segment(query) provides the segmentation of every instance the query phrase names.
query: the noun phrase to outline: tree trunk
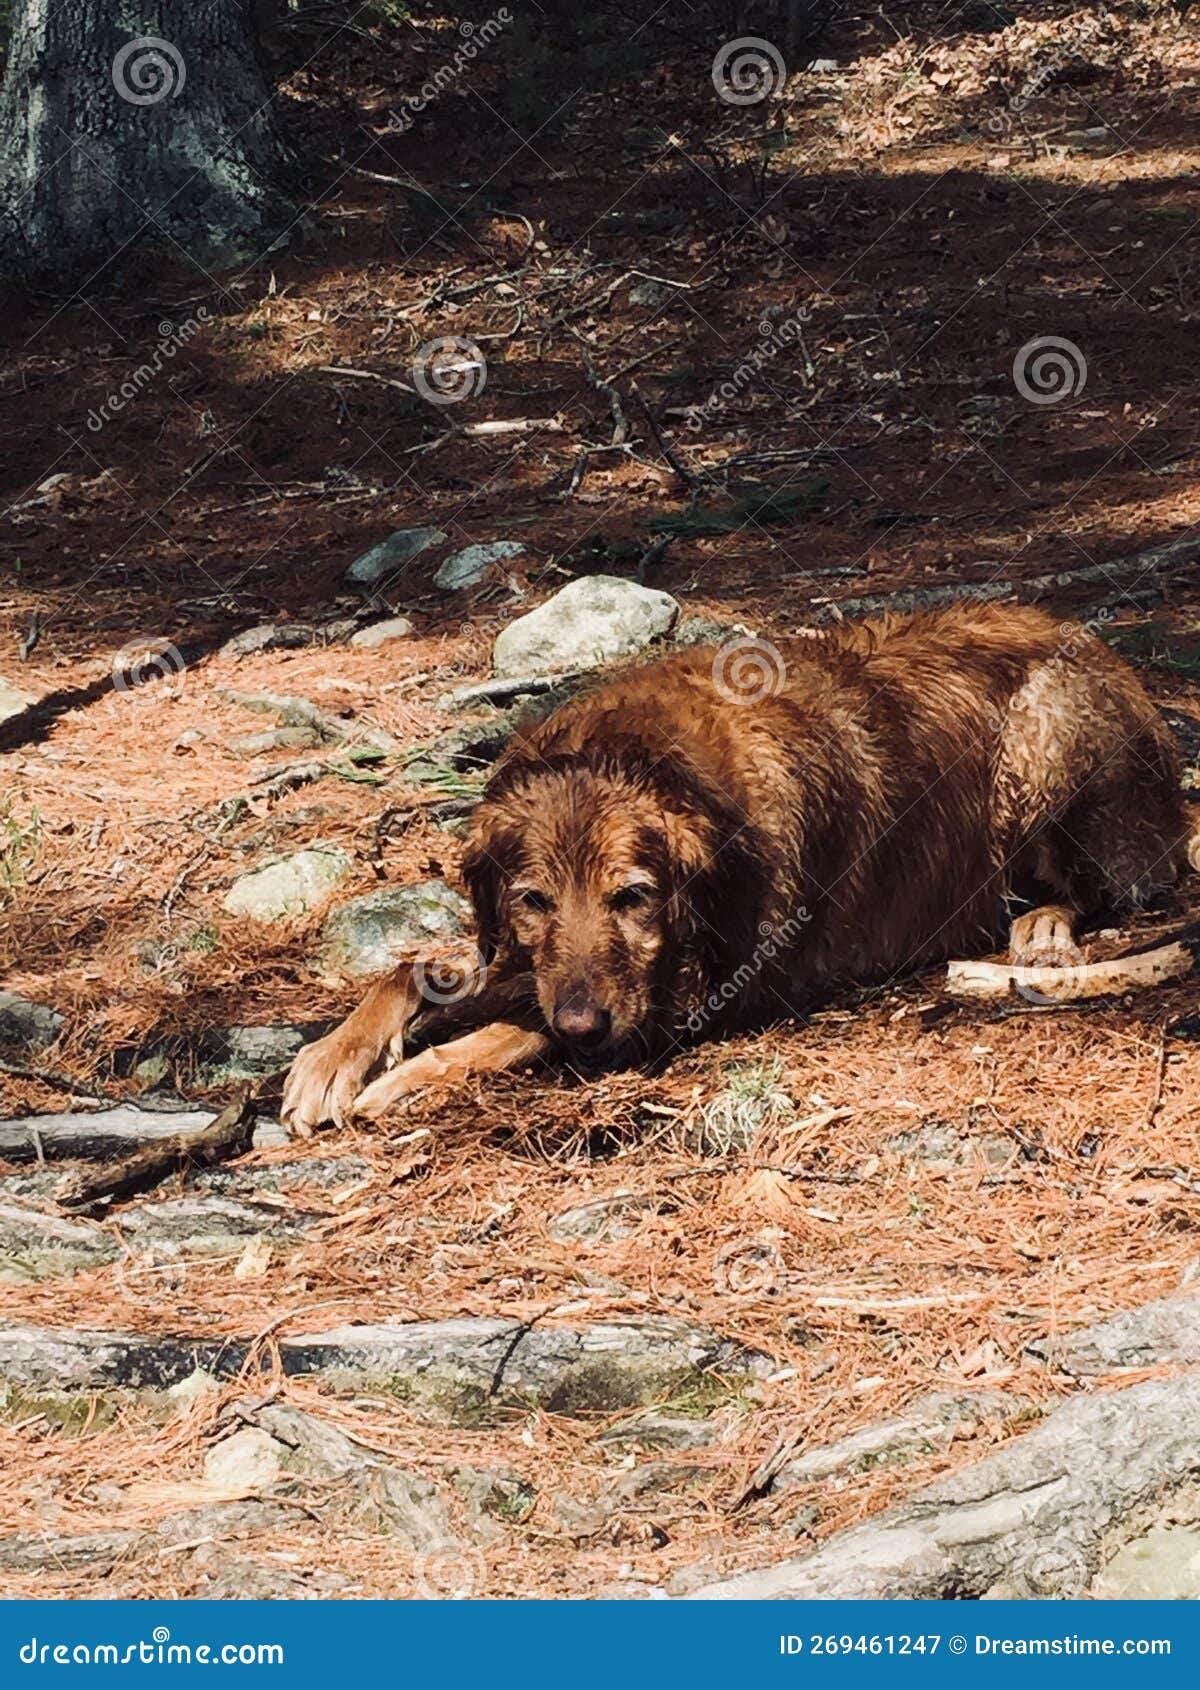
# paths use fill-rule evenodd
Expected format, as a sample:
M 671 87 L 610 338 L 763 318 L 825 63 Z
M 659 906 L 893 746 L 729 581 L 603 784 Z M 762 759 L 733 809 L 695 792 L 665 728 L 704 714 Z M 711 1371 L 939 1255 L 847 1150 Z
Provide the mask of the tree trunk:
M 267 248 L 284 208 L 272 184 L 280 158 L 268 88 L 257 55 L 252 0 L 189 0 L 187 5 L 113 3 L 109 0 L 14 0 L 9 55 L 0 101 L 0 263 L 13 281 L 42 285 L 81 281 L 122 255 L 146 248 L 187 251 L 204 264 L 245 261 Z

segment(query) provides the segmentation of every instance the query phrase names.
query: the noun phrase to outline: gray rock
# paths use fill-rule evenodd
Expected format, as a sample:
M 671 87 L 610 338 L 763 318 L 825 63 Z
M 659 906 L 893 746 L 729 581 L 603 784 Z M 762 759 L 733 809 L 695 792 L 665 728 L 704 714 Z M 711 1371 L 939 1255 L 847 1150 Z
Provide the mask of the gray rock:
M 650 1449 L 686 1450 L 707 1447 L 719 1440 L 720 1433 L 710 1417 L 677 1416 L 651 1411 L 636 1416 L 598 1435 L 597 1442 L 604 1445 Z
M 316 729 L 307 725 L 293 725 L 237 737 L 227 742 L 227 748 L 234 756 L 247 759 L 269 754 L 284 749 L 292 750 L 313 749 L 324 743 Z
M 19 1533 L 0 1538 L 0 1567 L 11 1572 L 69 1571 L 78 1569 L 107 1570 L 136 1552 L 145 1535 L 139 1532 L 114 1530 L 67 1535 L 36 1533 Z
M 29 1283 L 51 1278 L 61 1278 L 111 1262 L 119 1254 L 115 1238 L 87 1222 L 69 1220 L 15 1204 L 0 1203 L 0 1283 Z
M 218 1084 L 236 1080 L 269 1076 L 287 1068 L 303 1045 L 318 1034 L 319 1024 L 300 1025 L 281 1023 L 255 1026 L 233 1026 L 214 1030 L 204 1036 L 198 1049 L 199 1069 L 206 1084 Z
M 553 1414 L 584 1415 L 641 1406 L 685 1389 L 767 1375 L 775 1365 L 760 1352 L 750 1351 L 708 1329 L 665 1317 L 567 1327 L 529 1326 L 501 1318 L 465 1317 L 437 1322 L 345 1327 L 278 1340 L 285 1375 L 319 1375 L 330 1388 L 386 1390 L 436 1419 L 476 1423 L 487 1411 L 537 1402 Z M 0 1383 L 20 1389 L 121 1387 L 162 1390 L 181 1382 L 198 1368 L 217 1377 L 235 1376 L 248 1354 L 248 1340 L 140 1335 L 128 1332 L 36 1327 L 0 1322 Z
M 695 1589 L 689 1599 L 903 1599 L 1079 1597 L 1118 1546 L 1144 1533 L 1171 1494 L 1194 1498 L 1200 1475 L 1200 1372 L 1149 1382 L 1116 1393 L 1076 1396 L 1052 1412 L 1040 1425 L 971 1466 L 917 1492 L 901 1506 L 835 1535 L 809 1553 Z
M 321 1217 L 300 1210 L 269 1205 L 213 1193 L 175 1197 L 121 1208 L 121 1231 L 135 1251 L 151 1252 L 156 1258 L 168 1260 L 182 1256 L 237 1255 L 250 1239 L 264 1235 L 274 1243 L 295 1241 Z
M 315 1190 L 333 1190 L 363 1183 L 374 1175 L 371 1164 L 359 1156 L 305 1157 L 286 1162 L 275 1162 L 255 1167 L 246 1164 L 197 1171 L 189 1175 L 189 1181 L 195 1188 L 242 1196 L 259 1191 L 282 1192 L 309 1187 Z
M 916 1456 L 946 1447 L 964 1426 L 987 1419 L 1003 1419 L 1017 1412 L 1024 1405 L 995 1391 L 957 1394 L 934 1392 L 915 1400 L 903 1413 L 853 1433 L 832 1444 L 803 1452 L 778 1469 L 771 1488 L 783 1492 L 845 1474 L 859 1473 L 879 1467 L 901 1465 Z
M 262 922 L 274 922 L 303 913 L 322 900 L 351 873 L 352 863 L 346 852 L 333 845 L 314 845 L 291 855 L 266 864 L 238 878 L 227 892 L 222 905 L 226 912 Z
M 315 643 L 319 637 L 319 631 L 310 624 L 285 622 L 261 624 L 247 629 L 232 637 L 221 646 L 218 655 L 225 658 L 238 658 L 264 651 L 278 649 L 300 649 Z
M 412 632 L 413 626 L 410 620 L 401 615 L 376 622 L 357 630 L 350 638 L 349 645 L 360 648 L 375 648 L 391 641 L 405 637 Z
M 536 1493 L 532 1484 L 515 1473 L 501 1469 L 483 1469 L 462 1465 L 451 1470 L 448 1477 L 466 1501 L 472 1525 L 472 1536 L 483 1542 L 501 1541 L 506 1535 L 502 1528 L 524 1521 L 532 1511 L 536 1501 Z
M 702 616 L 694 616 L 680 619 L 671 635 L 673 644 L 687 647 L 710 644 L 721 644 L 733 637 L 748 635 L 750 631 L 740 623 L 726 623 Z
M 210 1483 L 228 1492 L 249 1493 L 270 1488 L 278 1479 L 282 1470 L 284 1447 L 264 1429 L 246 1425 L 209 1449 L 204 1460 L 204 1478 Z
M 0 723 L 20 715 L 37 701 L 35 696 L 13 685 L 0 676 Z
M 411 561 L 431 546 L 443 543 L 447 537 L 445 533 L 435 527 L 417 527 L 397 531 L 356 559 L 346 571 L 345 580 L 357 586 L 375 586 L 385 578 Z
M 548 672 L 557 673 L 593 668 L 608 661 L 634 653 L 671 630 L 680 608 L 672 596 L 618 577 L 596 575 L 574 579 L 541 606 L 510 624 L 496 639 L 493 650 L 493 672 L 501 679 Z
M 662 1212 L 665 1204 L 650 1196 L 625 1193 L 602 1199 L 567 1210 L 552 1220 L 547 1229 L 550 1237 L 560 1243 L 587 1241 L 599 1242 L 627 1238 L 636 1232 L 648 1215 Z
M 1102 1569 L 1088 1594 L 1099 1600 L 1200 1600 L 1200 1525 L 1156 1526 L 1123 1546 Z
M 665 284 L 649 279 L 637 282 L 629 291 L 629 303 L 635 306 L 655 308 L 665 303 L 674 296 L 677 290 Z
M 52 1043 L 58 1036 L 64 1024 L 63 1016 L 50 1007 L 35 1003 L 14 992 L 0 991 L 0 1043 L 14 1043 L 32 1046 L 43 1046 Z
M 432 880 L 402 887 L 387 888 L 353 899 L 331 912 L 324 923 L 318 951 L 323 968 L 353 977 L 378 973 L 395 966 L 417 946 L 465 933 L 474 922 L 470 902 L 442 881 Z
M 17 1162 L 71 1159 L 107 1160 L 117 1158 L 145 1145 L 208 1125 L 215 1117 L 212 1110 L 197 1110 L 179 1106 L 161 1109 L 142 1108 L 132 1104 L 121 1104 L 105 1109 L 30 1116 L 0 1121 L 0 1157 Z M 288 1134 L 276 1120 L 260 1119 L 254 1128 L 253 1147 L 270 1148 L 289 1142 Z
M 1028 1355 L 1076 1378 L 1103 1375 L 1126 1369 L 1136 1370 L 1163 1364 L 1186 1365 L 1200 1364 L 1200 1295 L 1187 1295 L 1152 1301 L 1070 1334 L 1036 1341 L 1026 1346 Z
M 445 591 L 455 591 L 477 584 L 485 575 L 491 564 L 524 554 L 525 548 L 520 541 L 503 540 L 488 543 L 471 545 L 449 556 L 439 567 L 434 576 L 434 585 Z
M 267 1458 L 263 1446 L 255 1444 L 252 1452 L 247 1432 L 274 1445 L 279 1472 L 348 1482 L 336 1500 L 337 1510 L 359 1527 L 400 1537 L 416 1554 L 451 1546 L 455 1541 L 447 1511 L 434 1486 L 428 1481 L 355 1444 L 333 1426 L 312 1415 L 284 1404 L 251 1411 L 254 1426 L 236 1434 L 229 1442 L 242 1440 L 232 1464 L 266 1470 Z
M 1007 1133 L 988 1131 L 975 1133 L 962 1131 L 952 1123 L 936 1119 L 920 1123 L 916 1128 L 893 1135 L 884 1140 L 884 1147 L 912 1162 L 959 1167 L 977 1165 L 981 1162 L 992 1167 L 1000 1167 L 1010 1162 L 1021 1151 L 1018 1141 Z

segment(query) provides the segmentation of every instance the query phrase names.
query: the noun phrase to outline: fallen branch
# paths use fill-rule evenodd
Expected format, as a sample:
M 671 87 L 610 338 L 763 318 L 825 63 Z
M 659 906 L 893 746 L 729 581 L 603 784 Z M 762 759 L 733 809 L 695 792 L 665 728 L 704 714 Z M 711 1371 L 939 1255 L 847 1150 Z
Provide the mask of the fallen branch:
M 1067 1002 L 1091 999 L 1141 990 L 1185 977 L 1194 967 L 1193 953 L 1185 943 L 1175 942 L 1128 956 L 1099 962 L 1062 966 L 1027 966 L 971 960 L 950 962 L 947 967 L 946 990 L 953 997 L 980 999 L 1002 999 L 1014 994 L 1028 995 L 1035 1001 Z
M 1052 572 L 1024 579 L 997 579 L 868 595 L 818 607 L 815 620 L 822 622 L 869 616 L 888 611 L 904 614 L 959 602 L 989 602 L 1007 599 L 1036 600 L 1080 586 L 1098 584 L 1118 587 L 1123 580 L 1161 574 L 1172 568 L 1190 567 L 1200 561 L 1200 535 L 1193 535 L 1123 558 L 1066 571 Z
M 184 1169 L 213 1166 L 241 1154 L 250 1148 L 256 1111 L 247 1086 L 242 1087 L 237 1097 L 207 1125 L 196 1131 L 178 1134 L 141 1148 L 116 1163 L 99 1170 L 83 1170 L 63 1176 L 53 1194 L 60 1207 L 72 1210 L 88 1209 L 100 1203 L 147 1190 L 171 1174 Z

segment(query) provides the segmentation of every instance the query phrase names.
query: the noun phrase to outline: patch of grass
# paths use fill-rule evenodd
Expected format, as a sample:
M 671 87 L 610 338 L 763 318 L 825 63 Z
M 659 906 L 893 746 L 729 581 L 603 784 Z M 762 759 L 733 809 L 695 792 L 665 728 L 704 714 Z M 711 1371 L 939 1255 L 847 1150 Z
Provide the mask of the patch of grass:
M 40 853 L 43 840 L 43 824 L 37 807 L 33 805 L 24 821 L 15 813 L 11 796 L 0 797 L 0 908 L 11 901 L 17 888 L 25 882 Z

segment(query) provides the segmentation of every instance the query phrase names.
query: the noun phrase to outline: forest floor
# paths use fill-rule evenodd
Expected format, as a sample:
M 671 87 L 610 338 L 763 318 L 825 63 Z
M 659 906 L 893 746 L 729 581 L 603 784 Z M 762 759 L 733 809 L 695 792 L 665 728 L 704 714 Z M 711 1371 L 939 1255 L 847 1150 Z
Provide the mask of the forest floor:
M 326 908 L 265 928 L 222 912 L 232 880 L 271 853 L 335 841 L 354 861 L 335 898 L 455 872 L 459 844 L 394 756 L 371 782 L 336 778 L 236 802 L 291 752 L 239 759 L 228 742 L 265 726 L 221 689 L 296 695 L 415 752 L 462 722 L 438 704 L 450 687 L 486 677 L 494 633 L 579 573 L 633 574 L 663 516 L 730 506 L 747 485 L 825 483 L 787 523 L 749 519 L 707 536 L 686 523 L 645 575 L 693 614 L 780 636 L 863 594 L 1085 569 L 1194 532 L 1199 521 L 1200 47 L 1174 12 L 1119 7 L 1101 24 L 1067 7 L 1023 3 L 1003 28 L 984 5 L 974 30 L 931 6 L 835 25 L 822 47 L 831 68 L 801 72 L 762 105 L 724 104 L 710 76 L 718 35 L 603 95 L 565 90 L 558 115 L 513 126 L 500 41 L 400 134 L 387 118 L 454 47 L 444 28 L 378 24 L 313 47 L 283 83 L 285 122 L 331 162 L 291 243 L 233 269 L 99 275 L 64 306 L 27 307 L 0 322 L 0 675 L 36 705 L 0 728 L 0 966 L 4 985 L 66 1017 L 57 1045 L 0 1069 L 0 1117 L 67 1109 L 71 1080 L 116 1098 L 145 1088 L 133 1067 L 163 1040 L 235 1025 L 323 1022 L 350 1009 L 362 987 L 324 975 L 312 956 Z M 359 1159 L 344 1188 L 301 1192 L 322 1223 L 297 1243 L 239 1263 L 196 1259 L 162 1296 L 112 1265 L 0 1289 L 0 1319 L 43 1326 L 240 1335 L 347 1324 L 499 1314 L 517 1321 L 681 1317 L 767 1354 L 775 1367 L 717 1401 L 671 1407 L 709 1422 L 684 1493 L 611 1489 L 636 1459 L 599 1437 L 617 1419 L 516 1408 L 481 1427 L 432 1426 L 399 1401 L 331 1395 L 313 1381 L 272 1385 L 435 1481 L 461 1462 L 519 1472 L 537 1498 L 528 1516 L 482 1548 L 475 1595 L 583 1595 L 760 1563 L 879 1511 L 898 1495 L 1004 1442 L 1071 1385 L 1025 1355 L 1026 1343 L 1178 1289 L 1197 1260 L 1200 1062 L 1194 983 L 1100 1006 L 965 1008 L 931 1017 L 941 982 L 934 974 L 834 1004 L 807 1023 L 690 1051 L 660 1076 L 508 1077 L 415 1098 L 384 1124 L 324 1133 L 305 1153 Z M 134 1399 L 78 1436 L 35 1412 L 0 1424 L 0 1523 L 7 1532 L 82 1532 L 156 1520 L 215 1493 L 199 1475 L 221 1412 L 244 1379 L 169 1419 Z M 1099 620 L 1182 724 L 1200 723 L 1200 591 L 1194 569 L 1056 598 L 1065 625 Z M 938 1391 L 1002 1389 L 1020 1409 L 971 1422 L 953 1442 L 778 1496 L 747 1487 L 780 1436 L 821 1445 Z M 223 642 L 257 624 L 329 623 L 362 607 L 345 569 L 391 531 L 428 523 L 448 537 L 387 581 L 375 609 L 411 619 L 412 633 L 373 650 L 335 640 L 226 656 Z M 303 1509 L 253 1538 L 253 1557 L 302 1581 L 335 1568 L 346 1595 L 404 1594 L 415 1587 L 404 1544 L 355 1531 L 329 1538 Z M 8 1593 L 204 1595 L 214 1572 L 200 1553 L 0 1573 Z M 451 407 L 333 367 L 408 383 L 425 346 L 448 335 L 483 349 L 487 383 Z M 631 1192 L 647 1201 L 623 1235 L 556 1242 L 553 1217 L 582 1203 Z M 441 592 L 431 578 L 449 550 L 500 538 L 525 548 L 466 591 Z M 1053 403 L 1013 376 L 1023 348 L 1047 335 L 1069 342 L 1067 390 Z M 720 1156 L 699 1125 L 732 1111 L 759 1135 Z M 1119 936 L 1151 935 L 1200 905 L 1188 888 Z M 178 348 L 117 412 L 105 403 L 165 341 Z M 162 641 L 156 677 L 127 686 L 121 652 Z M 606 1518 L 582 1528 L 572 1508 L 602 1496 Z M 469 433 L 469 424 L 524 420 L 521 431 Z

